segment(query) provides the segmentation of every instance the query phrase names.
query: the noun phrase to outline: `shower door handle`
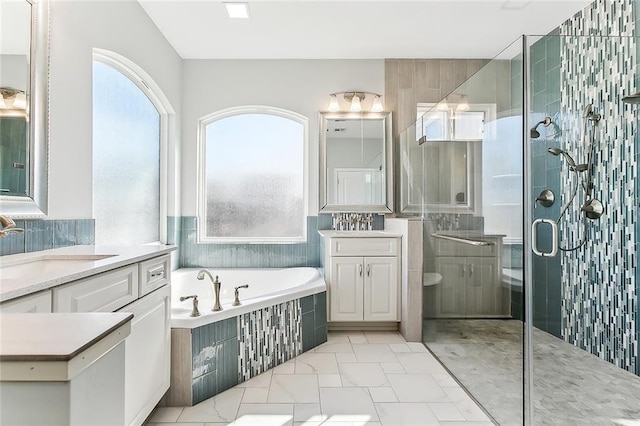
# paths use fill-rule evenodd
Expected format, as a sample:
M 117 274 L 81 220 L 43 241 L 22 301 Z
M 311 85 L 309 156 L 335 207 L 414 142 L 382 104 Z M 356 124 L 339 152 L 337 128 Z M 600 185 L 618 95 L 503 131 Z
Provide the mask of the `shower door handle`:
M 532 223 L 531 230 L 532 250 L 537 256 L 544 257 L 555 257 L 558 252 L 558 228 L 557 224 L 554 220 L 548 219 L 537 219 Z M 552 237 L 552 248 L 550 252 L 543 252 L 538 249 L 537 244 L 537 234 L 536 232 L 539 225 L 544 223 L 551 225 Z

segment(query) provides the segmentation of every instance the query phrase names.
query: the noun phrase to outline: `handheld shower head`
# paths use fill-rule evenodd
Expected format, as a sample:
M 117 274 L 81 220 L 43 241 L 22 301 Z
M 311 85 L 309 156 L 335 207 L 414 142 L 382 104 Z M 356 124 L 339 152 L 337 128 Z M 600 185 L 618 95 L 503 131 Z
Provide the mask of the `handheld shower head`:
M 576 170 L 577 166 L 575 162 L 571 156 L 565 151 L 557 147 L 550 147 L 549 149 L 548 147 L 548 152 L 553 155 L 556 156 L 562 155 L 565 159 L 569 165 L 572 170 Z

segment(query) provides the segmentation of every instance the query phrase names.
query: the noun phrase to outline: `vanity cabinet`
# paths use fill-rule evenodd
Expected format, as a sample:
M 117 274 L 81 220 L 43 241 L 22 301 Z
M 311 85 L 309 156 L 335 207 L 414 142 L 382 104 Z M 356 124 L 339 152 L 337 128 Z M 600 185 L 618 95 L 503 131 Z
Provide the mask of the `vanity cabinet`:
M 442 280 L 435 290 L 436 304 L 435 316 L 444 318 L 485 317 L 499 317 L 506 316 L 504 298 L 504 292 L 501 283 L 501 237 L 484 236 L 468 239 L 469 243 L 465 243 L 465 238 L 461 238 L 457 241 L 435 238 L 435 270 L 442 275 Z M 484 242 L 484 245 L 475 245 L 471 243 Z
M 0 306 L 0 312 L 44 312 L 67 313 L 116 312 L 135 314 L 131 322 L 131 333 L 127 338 L 124 347 L 125 368 L 124 383 L 124 416 L 126 425 L 141 425 L 168 389 L 170 381 L 170 352 L 171 346 L 170 289 L 171 271 L 169 254 L 164 254 L 104 272 L 55 286 L 50 289 L 4 302 Z
M 328 313 L 329 322 L 396 322 L 400 320 L 400 271 L 399 267 L 400 241 L 398 237 L 336 237 L 325 239 L 325 279 L 329 298 Z

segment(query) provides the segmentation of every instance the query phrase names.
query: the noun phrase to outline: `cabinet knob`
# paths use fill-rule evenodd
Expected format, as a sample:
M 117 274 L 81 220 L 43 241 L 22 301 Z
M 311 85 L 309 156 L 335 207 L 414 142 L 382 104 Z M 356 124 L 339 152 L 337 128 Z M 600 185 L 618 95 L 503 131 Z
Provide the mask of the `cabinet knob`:
M 370 276 L 370 272 L 371 266 L 370 264 L 368 265 L 367 266 L 367 276 Z
M 359 276 L 361 276 L 362 278 L 363 272 L 363 268 L 361 263 L 359 266 Z

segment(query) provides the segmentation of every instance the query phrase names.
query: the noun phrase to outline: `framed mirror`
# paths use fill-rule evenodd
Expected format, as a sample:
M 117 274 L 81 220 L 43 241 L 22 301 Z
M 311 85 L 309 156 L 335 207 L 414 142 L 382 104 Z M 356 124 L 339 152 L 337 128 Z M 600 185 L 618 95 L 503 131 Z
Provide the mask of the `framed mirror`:
M 321 112 L 320 120 L 320 212 L 330 213 L 337 212 L 390 213 L 393 209 L 393 170 L 391 120 L 391 112 L 373 113 L 357 113 Z
M 48 75 L 49 53 L 49 0 L 16 0 L 7 2 L 0 2 L 0 102 L 0 214 L 15 218 L 42 218 L 46 216 L 48 205 Z

